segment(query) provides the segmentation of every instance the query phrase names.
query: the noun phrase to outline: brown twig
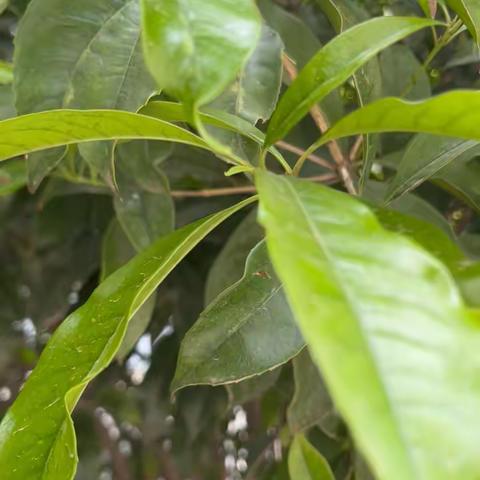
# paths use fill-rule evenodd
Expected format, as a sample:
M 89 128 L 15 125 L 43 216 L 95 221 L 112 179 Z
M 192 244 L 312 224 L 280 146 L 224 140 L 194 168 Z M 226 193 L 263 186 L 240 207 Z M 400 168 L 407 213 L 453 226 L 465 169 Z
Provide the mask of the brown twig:
M 358 157 L 359 153 L 364 141 L 364 137 L 360 134 L 356 139 L 349 153 L 349 160 L 352 165 L 355 162 Z
M 171 191 L 171 196 L 174 198 L 207 198 L 220 196 L 239 195 L 255 193 L 257 189 L 252 185 L 248 185 L 246 186 L 230 187 L 196 190 L 175 190 Z M 309 177 L 305 177 L 305 179 L 315 182 L 330 184 L 338 181 L 338 176 L 333 173 L 329 173 L 321 175 Z
M 281 149 L 295 154 L 301 156 L 305 153 L 305 150 L 284 141 L 277 141 L 275 145 Z M 330 170 L 336 170 L 329 161 L 319 156 L 313 154 L 307 156 L 308 160 L 312 162 Z
M 354 195 L 357 194 L 350 171 L 348 162 L 344 156 L 337 142 L 333 140 L 326 145 L 335 162 L 340 176 L 348 192 Z M 318 105 L 314 105 L 310 110 L 310 114 L 319 131 L 323 134 L 329 127 L 327 120 Z M 283 66 L 292 81 L 299 75 L 296 67 L 292 60 L 284 53 L 282 60 Z

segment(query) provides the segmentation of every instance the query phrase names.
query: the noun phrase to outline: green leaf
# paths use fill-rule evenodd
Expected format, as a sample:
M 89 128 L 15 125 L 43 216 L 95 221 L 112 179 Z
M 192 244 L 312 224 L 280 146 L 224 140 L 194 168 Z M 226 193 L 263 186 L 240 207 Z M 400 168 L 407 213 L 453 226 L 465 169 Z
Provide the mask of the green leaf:
M 135 139 L 146 139 L 170 141 L 186 144 L 206 149 L 210 149 L 206 143 L 198 136 L 182 128 L 151 117 L 128 112 L 103 110 L 55 110 L 27 115 L 5 120 L 0 122 L 0 130 L 3 140 L 0 144 L 0 160 L 56 146 L 96 140 Z
M 179 99 L 188 106 L 199 106 L 212 100 L 221 93 L 234 78 L 255 47 L 260 34 L 260 18 L 254 0 L 214 0 L 206 2 L 199 0 L 170 0 L 166 3 L 155 0 L 142 0 L 143 41 L 146 61 L 160 89 L 164 90 Z
M 0 85 L 8 85 L 12 83 L 13 81 L 13 65 L 9 63 L 4 61 L 0 61 Z M 2 8 L 1 3 L 0 2 L 0 12 Z
M 202 384 L 216 385 L 240 381 L 267 372 L 290 360 L 303 348 L 304 342 L 296 327 L 290 310 L 282 291 L 282 287 L 271 266 L 264 242 L 261 242 L 249 255 L 242 279 L 219 295 L 207 308 L 187 334 L 182 342 L 174 380 L 171 387 L 174 392 L 187 386 Z
M 201 121 L 205 124 L 232 131 L 238 133 L 247 137 L 262 146 L 265 139 L 264 133 L 246 120 L 235 115 L 215 109 L 203 108 L 199 113 Z M 188 116 L 183 105 L 179 103 L 160 101 L 152 101 L 142 108 L 139 113 L 157 118 L 169 122 L 188 122 Z M 269 151 L 282 165 L 287 166 L 286 161 L 276 148 L 270 146 Z
M 119 223 L 115 218 L 111 223 L 104 236 L 102 247 L 101 281 L 103 281 L 110 275 L 125 264 L 135 256 L 136 252 Z M 134 346 L 149 324 L 155 307 L 156 299 L 156 295 L 154 292 L 145 302 L 132 317 L 129 322 L 124 337 L 116 355 L 117 359 L 122 362 Z
M 436 14 L 437 8 L 437 0 L 418 0 L 418 2 L 423 11 L 427 17 L 429 17 L 434 18 Z
M 313 105 L 334 89 L 343 83 L 361 66 L 383 49 L 408 35 L 428 26 L 435 25 L 433 21 L 409 17 L 379 17 L 360 24 L 340 34 L 322 48 L 299 74 L 297 78 L 282 97 L 270 121 L 265 144 L 269 146 L 286 135 L 294 125 L 302 119 Z
M 302 435 L 297 435 L 294 439 L 290 448 L 288 459 L 288 466 L 291 480 L 336 480 L 327 461 Z
M 84 0 L 80 2 L 73 0 L 33 0 L 21 20 L 15 41 L 15 54 L 14 58 L 16 103 L 18 113 L 23 114 L 59 108 L 103 108 L 136 111 L 155 90 L 155 84 L 144 64 L 140 38 L 140 13 L 138 0 Z M 34 155 L 28 160 L 30 188 L 34 191 L 41 182 L 61 161 L 64 150 L 59 149 Z M 109 160 L 110 148 L 95 150 L 96 163 L 102 165 L 101 172 L 110 168 Z M 39 22 L 38 18 L 49 19 Z
M 468 29 L 474 40 L 480 45 L 480 5 L 478 0 L 447 0 L 446 2 L 457 14 L 462 20 Z
M 293 359 L 293 363 L 295 386 L 295 392 L 287 412 L 288 423 L 291 431 L 297 433 L 317 425 L 326 433 L 333 436 L 335 428 L 338 423 L 338 418 L 324 382 L 316 366 L 312 361 L 307 349 L 305 348 L 300 354 Z
M 203 238 L 228 217 L 255 199 L 250 198 L 226 210 L 200 220 L 158 240 L 150 247 L 104 281 L 81 308 L 68 317 L 56 331 L 43 352 L 37 366 L 29 377 L 18 397 L 3 419 L 0 428 L 0 461 L 3 475 L 10 480 L 69 480 L 73 478 L 77 462 L 74 428 L 70 415 L 87 384 L 111 362 L 119 347 L 130 319 L 171 271 Z
M 362 133 L 387 132 L 415 132 L 454 137 L 472 140 L 480 141 L 480 130 L 476 127 L 480 117 L 480 91 L 456 90 L 420 102 L 409 102 L 396 98 L 389 98 L 381 99 L 351 113 L 338 122 L 308 150 L 313 150 L 333 139 L 345 137 Z
M 480 332 L 478 321 L 465 308 L 450 273 L 440 262 L 410 240 L 385 230 L 368 208 L 347 194 L 305 181 L 258 172 L 257 187 L 260 194 L 260 219 L 266 228 L 270 256 L 284 287 L 296 319 L 315 361 L 320 368 L 336 406 L 348 424 L 356 441 L 379 478 L 393 480 L 439 480 L 457 478 L 473 480 L 478 476 L 480 461 L 473 445 L 478 443 L 472 436 L 478 436 L 479 385 L 476 380 L 479 363 Z M 437 461 L 448 456 L 449 463 Z
M 25 164 L 24 159 L 14 159 L 7 162 L 0 167 L 0 196 L 7 195 L 13 193 L 26 185 L 27 179 Z
M 480 152 L 479 146 L 478 142 L 458 139 L 449 137 L 441 137 L 424 134 L 417 134 L 409 143 L 405 151 L 397 170 L 396 174 L 390 183 L 387 194 L 386 201 L 390 201 L 395 198 L 415 188 L 426 180 L 430 178 L 451 162 L 459 160 L 459 157 L 471 157 Z

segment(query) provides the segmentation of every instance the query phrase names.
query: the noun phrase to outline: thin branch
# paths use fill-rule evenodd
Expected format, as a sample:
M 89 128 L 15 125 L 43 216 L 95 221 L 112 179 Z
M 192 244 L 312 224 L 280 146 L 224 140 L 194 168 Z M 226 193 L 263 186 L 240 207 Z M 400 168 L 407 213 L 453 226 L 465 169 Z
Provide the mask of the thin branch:
M 282 141 L 277 141 L 275 145 L 281 149 L 295 154 L 301 156 L 305 153 L 305 150 L 298 147 L 289 143 Z M 307 156 L 308 160 L 312 162 L 330 170 L 336 170 L 329 161 L 319 156 L 313 154 Z
M 345 158 L 337 142 L 334 140 L 326 144 L 332 157 L 337 165 L 337 169 L 342 180 L 346 188 L 349 193 L 355 195 L 357 194 L 349 168 L 348 162 Z M 319 131 L 323 134 L 329 127 L 328 122 L 317 104 L 310 109 L 310 114 Z M 292 81 L 299 75 L 296 67 L 292 60 L 288 56 L 284 54 L 282 58 L 282 62 L 285 70 Z
M 171 196 L 174 198 L 208 198 L 221 196 L 236 195 L 251 194 L 256 192 L 255 186 L 251 185 L 247 185 L 245 186 L 231 187 L 197 190 L 175 190 L 171 191 Z M 333 173 L 332 173 L 309 177 L 305 177 L 305 179 L 314 182 L 330 184 L 335 183 L 339 180 L 338 176 Z
M 364 138 L 361 134 L 356 139 L 349 153 L 349 160 L 352 165 L 357 159 L 361 148 L 363 144 Z

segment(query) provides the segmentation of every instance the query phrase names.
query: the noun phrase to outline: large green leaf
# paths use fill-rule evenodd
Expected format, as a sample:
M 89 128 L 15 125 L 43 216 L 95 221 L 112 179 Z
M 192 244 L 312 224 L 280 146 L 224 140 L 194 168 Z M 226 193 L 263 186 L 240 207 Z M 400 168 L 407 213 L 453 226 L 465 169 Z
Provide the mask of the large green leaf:
M 477 127 L 480 116 L 480 92 L 471 90 L 456 90 L 420 102 L 409 102 L 396 98 L 389 98 L 381 99 L 351 113 L 338 122 L 308 150 L 313 150 L 333 139 L 364 133 L 383 132 L 420 132 L 480 141 L 480 131 Z
M 142 0 L 143 37 L 145 54 L 147 63 L 160 88 L 173 95 L 189 106 L 198 106 L 213 100 L 234 78 L 255 47 L 260 34 L 260 18 L 254 0 L 212 0 L 208 2 L 200 0 L 169 0 L 162 2 L 155 0 Z
M 80 2 L 73 0 L 33 0 L 22 19 L 15 40 L 15 85 L 17 110 L 21 114 L 59 108 L 107 108 L 134 111 L 138 109 L 155 90 L 155 84 L 144 64 L 140 38 L 140 14 L 138 0 L 84 0 Z M 28 161 L 30 186 L 35 189 L 40 182 L 62 159 L 63 149 L 33 155 Z M 109 148 L 94 151 L 97 163 L 108 164 Z
M 468 29 L 475 41 L 480 45 L 480 2 L 477 0 L 447 0 L 447 4 L 455 11 L 462 20 Z
M 128 112 L 109 110 L 55 110 L 27 115 L 5 120 L 0 122 L 0 133 L 2 137 L 0 144 L 0 160 L 31 152 L 62 145 L 95 140 L 136 139 L 148 139 L 172 141 L 208 149 L 207 144 L 199 137 L 184 129 L 161 120 L 146 116 Z
M 83 306 L 67 318 L 56 331 L 44 351 L 37 365 L 14 403 L 0 424 L 0 463 L 2 467 L 2 475 L 10 480 L 68 480 L 73 478 L 77 462 L 74 430 L 70 414 L 87 384 L 110 363 L 119 347 L 130 319 L 177 264 L 212 230 L 231 215 L 255 199 L 251 198 L 223 211 L 200 220 L 158 240 L 102 283 Z
M 190 385 L 203 384 L 215 385 L 224 383 L 237 382 L 253 376 L 262 374 L 290 360 L 303 348 L 304 342 L 292 318 L 292 314 L 284 296 L 282 286 L 274 272 L 266 250 L 266 246 L 263 241 L 254 249 L 248 257 L 244 275 L 241 280 L 223 292 L 210 304 L 187 334 L 181 345 L 176 373 L 171 387 L 174 391 Z
M 478 477 L 480 462 L 475 447 L 479 433 L 480 386 L 477 373 L 480 362 L 480 325 L 465 308 L 450 273 L 438 260 L 408 239 L 385 230 L 367 207 L 348 195 L 313 183 L 260 172 L 257 176 L 257 185 L 260 195 L 260 219 L 266 228 L 270 255 L 314 360 L 320 367 L 335 404 L 349 425 L 355 439 L 380 479 L 397 480 L 439 480 L 457 478 L 473 480 Z M 438 458 L 448 458 L 449 462 L 439 462 Z
M 429 20 L 410 17 L 379 17 L 360 24 L 344 32 L 333 39 L 315 55 L 299 74 L 297 78 L 281 98 L 276 110 L 269 123 L 265 145 L 269 146 L 287 134 L 292 127 L 302 119 L 313 105 L 334 89 L 346 81 L 353 73 L 381 50 L 412 33 L 435 23 Z
M 290 448 L 288 460 L 288 466 L 291 480 L 336 480 L 325 458 L 307 441 L 305 437 L 301 435 L 297 435 L 294 439 Z
M 471 157 L 480 152 L 479 146 L 478 142 L 448 137 L 441 137 L 424 134 L 418 134 L 410 141 L 398 166 L 397 171 L 389 186 L 386 200 L 389 201 L 413 189 L 426 180 L 430 178 L 451 162 L 456 160 L 460 157 L 467 156 Z

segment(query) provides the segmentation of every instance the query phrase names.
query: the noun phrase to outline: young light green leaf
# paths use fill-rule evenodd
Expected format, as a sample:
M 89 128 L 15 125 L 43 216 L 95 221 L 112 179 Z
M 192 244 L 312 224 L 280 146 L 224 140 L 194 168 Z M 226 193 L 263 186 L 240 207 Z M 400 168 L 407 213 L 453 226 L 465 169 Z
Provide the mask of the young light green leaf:
M 303 435 L 297 435 L 294 439 L 290 448 L 288 459 L 288 467 L 291 480 L 336 480 L 327 461 L 306 439 Z
M 95 140 L 139 139 L 166 140 L 208 149 L 208 145 L 198 136 L 184 129 L 161 120 L 146 116 L 128 112 L 111 110 L 53 110 L 44 112 L 21 116 L 0 122 L 0 133 L 2 137 L 0 144 L 0 160 L 52 147 Z
M 333 39 L 315 55 L 299 74 L 297 78 L 282 97 L 269 123 L 265 144 L 269 146 L 286 135 L 294 125 L 304 117 L 312 106 L 323 98 L 330 92 L 343 83 L 361 66 L 383 49 L 418 30 L 436 24 L 430 20 L 408 17 L 379 17 L 360 24 L 344 32 Z
M 221 93 L 233 79 L 255 47 L 260 34 L 260 16 L 253 0 L 212 0 L 208 2 L 200 0 L 170 0 L 163 2 L 156 0 L 142 0 L 143 41 L 146 61 L 159 87 L 177 98 L 189 106 L 200 106 L 212 100 Z
M 282 290 L 282 286 L 275 274 L 267 253 L 266 246 L 263 242 L 254 248 L 248 258 L 243 278 L 221 294 L 210 304 L 187 334 L 181 345 L 177 367 L 172 386 L 173 392 L 190 385 L 206 384 L 215 385 L 236 382 L 267 372 L 290 360 L 303 348 L 304 342 L 296 326 Z M 270 328 L 275 325 L 274 331 Z
M 75 434 L 70 414 L 88 383 L 110 363 L 119 347 L 130 319 L 171 271 L 203 238 L 228 217 L 255 199 L 250 198 L 228 209 L 200 220 L 158 240 L 103 282 L 84 305 L 67 318 L 56 331 L 43 352 L 39 362 L 0 425 L 0 463 L 2 467 L 2 475 L 10 480 L 69 480 L 73 478 L 77 464 Z
M 384 132 L 417 132 L 480 141 L 480 130 L 476 127 L 480 119 L 480 92 L 472 90 L 455 90 L 423 101 L 415 102 L 409 102 L 396 98 L 389 98 L 381 99 L 351 113 L 335 124 L 329 131 L 310 147 L 309 151 L 315 150 L 320 146 L 334 139 L 363 133 Z
M 258 172 L 257 187 L 260 194 L 260 219 L 266 228 L 269 253 L 313 358 L 321 369 L 336 406 L 348 424 L 357 443 L 380 479 L 399 480 L 445 480 L 455 478 L 475 480 L 480 467 L 480 460 L 473 445 L 480 441 L 478 411 L 480 407 L 480 386 L 476 381 L 480 360 L 480 324 L 465 308 L 450 273 L 439 261 L 410 240 L 385 230 L 367 207 L 348 195 L 310 182 Z M 449 463 L 437 461 L 448 456 Z M 449 431 L 448 437 L 437 433 Z
M 480 44 L 480 3 L 476 0 L 447 0 L 447 4 L 452 8 L 462 20 L 468 29 L 473 38 L 477 44 Z
M 409 143 L 405 151 L 394 177 L 390 183 L 387 193 L 386 200 L 388 202 L 399 196 L 400 196 L 413 189 L 430 178 L 448 164 L 465 155 L 472 157 L 480 152 L 479 143 L 474 141 L 448 137 L 441 137 L 425 134 L 417 134 Z
M 0 85 L 8 85 L 12 83 L 13 81 L 13 65 L 9 63 L 4 61 L 0 61 Z

